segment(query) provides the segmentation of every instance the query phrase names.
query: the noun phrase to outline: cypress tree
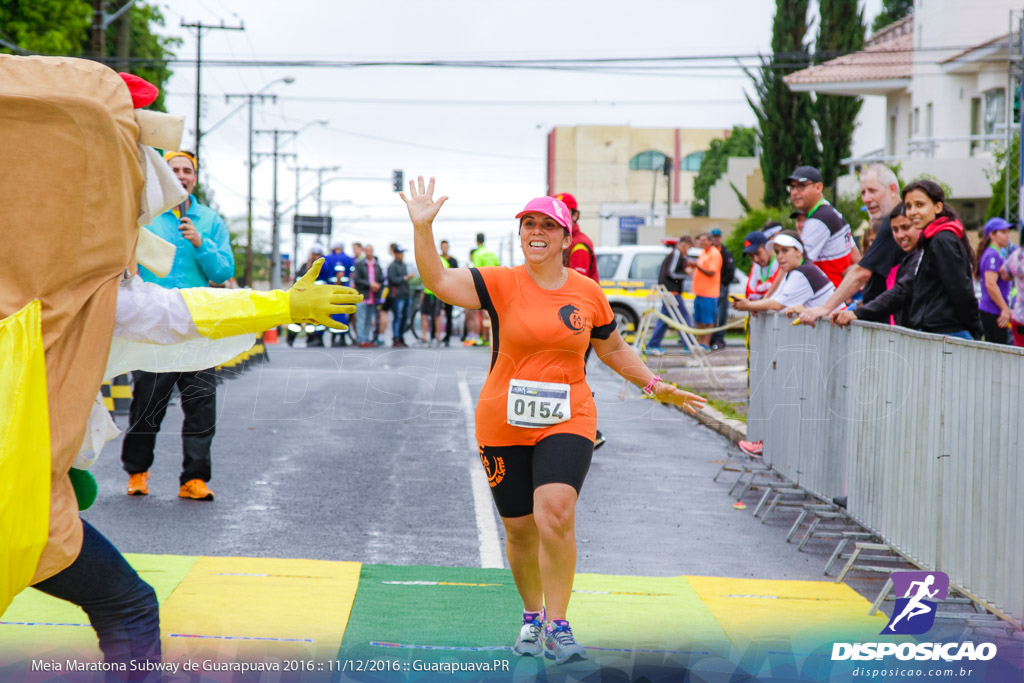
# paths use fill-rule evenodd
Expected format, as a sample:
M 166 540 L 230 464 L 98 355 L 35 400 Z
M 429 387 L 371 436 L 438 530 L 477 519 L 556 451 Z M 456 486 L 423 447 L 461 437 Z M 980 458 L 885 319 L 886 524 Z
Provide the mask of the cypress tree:
M 783 206 L 788 200 L 784 179 L 801 164 L 820 166 L 820 155 L 814 130 L 814 106 L 808 93 L 791 92 L 782 79 L 785 75 L 811 65 L 806 43 L 808 0 L 776 0 L 776 12 L 773 22 L 772 53 L 771 57 L 762 57 L 762 64 L 756 75 L 750 73 L 757 97 L 747 99 L 757 118 L 759 131 L 758 137 L 761 150 L 760 163 L 765 183 L 764 204 L 774 207 Z
M 862 105 L 862 98 L 856 97 L 817 94 L 815 105 L 822 152 L 821 170 L 825 187 L 831 187 L 842 171 L 839 161 L 849 156 L 857 117 Z M 862 10 L 858 10 L 858 3 L 847 0 L 819 0 L 820 16 L 815 61 L 821 63 L 838 55 L 863 49 L 866 29 Z
M 878 16 L 875 17 L 872 26 L 872 31 L 876 32 L 888 25 L 905 17 L 912 13 L 914 4 L 913 0 L 882 0 L 882 8 Z

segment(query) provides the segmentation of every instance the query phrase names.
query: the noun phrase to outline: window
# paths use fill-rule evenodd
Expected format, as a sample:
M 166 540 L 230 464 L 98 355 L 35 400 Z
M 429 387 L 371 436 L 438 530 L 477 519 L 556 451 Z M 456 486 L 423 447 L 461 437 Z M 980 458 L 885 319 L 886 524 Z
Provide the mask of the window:
M 630 162 L 630 170 L 663 170 L 666 161 L 668 157 L 660 152 L 651 150 L 635 155 Z
M 933 103 L 930 102 L 926 104 L 925 125 L 925 134 L 928 138 L 932 138 L 934 134 L 933 129 Z
M 615 274 L 622 257 L 622 254 L 597 254 L 597 266 L 600 279 L 614 279 Z
M 912 133 L 915 135 L 919 133 L 920 121 L 920 111 L 919 107 L 913 107 L 912 124 Z
M 981 121 L 982 117 L 981 113 L 982 109 L 981 98 L 976 97 L 971 99 L 970 120 L 970 136 L 981 135 Z M 973 139 L 970 143 L 970 155 L 974 156 L 976 152 L 982 148 L 981 142 Z
M 683 158 L 680 170 L 683 171 L 699 172 L 700 170 L 705 153 L 702 151 L 693 153 Z
M 996 88 L 983 93 L 984 99 L 984 127 L 983 131 L 985 135 L 994 135 L 1001 132 L 1006 122 L 1005 97 L 1005 89 L 1001 88 Z
M 888 136 L 888 155 L 895 155 L 896 153 L 897 117 L 896 113 L 890 116 Z
M 632 280 L 650 280 L 657 281 L 661 265 L 665 258 L 666 254 L 662 253 L 642 253 L 640 254 L 635 254 L 629 270 L 628 277 Z

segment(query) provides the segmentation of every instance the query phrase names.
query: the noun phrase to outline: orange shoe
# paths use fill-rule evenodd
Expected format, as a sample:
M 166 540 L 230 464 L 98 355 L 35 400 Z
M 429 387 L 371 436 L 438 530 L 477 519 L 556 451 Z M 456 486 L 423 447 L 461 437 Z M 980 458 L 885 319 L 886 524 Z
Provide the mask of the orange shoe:
M 214 500 L 214 493 L 209 489 L 204 481 L 200 479 L 194 479 L 187 482 L 180 487 L 178 497 L 199 500 L 206 500 L 210 501 Z
M 130 474 L 127 490 L 127 495 L 148 495 L 149 493 L 148 485 L 149 471 L 145 472 Z

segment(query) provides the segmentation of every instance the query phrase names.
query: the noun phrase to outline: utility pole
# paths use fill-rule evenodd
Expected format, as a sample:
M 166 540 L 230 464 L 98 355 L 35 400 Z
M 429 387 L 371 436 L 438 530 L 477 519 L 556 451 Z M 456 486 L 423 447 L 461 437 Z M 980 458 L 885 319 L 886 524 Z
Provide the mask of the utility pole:
M 91 49 L 93 57 L 100 62 L 105 61 L 106 55 L 106 31 L 107 27 L 131 9 L 136 0 L 129 0 L 119 9 L 113 13 L 105 13 L 104 6 L 108 4 L 107 0 L 92 0 L 93 14 L 93 19 L 91 27 Z M 125 22 L 129 21 L 126 16 Z
M 254 100 L 258 99 L 261 103 L 268 98 L 276 104 L 276 95 L 265 95 L 257 93 L 226 95 L 226 101 L 230 102 L 232 98 L 244 98 L 248 100 L 248 185 L 247 200 L 248 204 L 247 215 L 247 233 L 245 275 L 246 287 L 253 288 L 253 268 L 254 264 L 253 253 L 253 224 L 252 219 L 254 154 L 253 156 L 253 106 Z
M 105 55 L 105 39 L 104 12 L 105 0 L 93 0 L 92 48 L 93 58 L 102 59 Z
M 197 159 L 201 158 L 200 151 L 201 135 L 201 76 L 201 46 L 203 30 L 227 30 L 244 31 L 244 24 L 237 26 L 226 26 L 222 20 L 219 25 L 207 25 L 199 21 L 192 23 L 186 23 L 183 18 L 180 25 L 185 28 L 196 28 L 197 51 L 196 62 L 196 95 L 195 140 L 194 152 Z M 93 0 L 98 3 L 101 0 Z
M 279 145 L 281 136 L 293 135 L 298 134 L 296 130 L 269 129 L 271 130 L 256 130 L 256 134 L 273 134 L 273 152 L 257 154 L 258 157 L 273 156 L 273 187 L 271 276 L 271 289 L 280 289 L 281 283 L 280 236 L 278 190 L 278 157 L 297 157 L 292 153 L 279 153 Z M 292 256 L 293 270 L 295 265 L 295 253 Z

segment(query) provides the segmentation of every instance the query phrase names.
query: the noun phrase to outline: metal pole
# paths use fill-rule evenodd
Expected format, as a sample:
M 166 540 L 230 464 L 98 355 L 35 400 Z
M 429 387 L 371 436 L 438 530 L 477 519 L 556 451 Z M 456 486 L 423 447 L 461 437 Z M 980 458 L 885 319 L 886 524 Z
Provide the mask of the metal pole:
M 322 195 L 323 173 L 326 168 L 322 167 L 318 169 L 318 177 L 317 200 L 317 216 L 322 216 Z
M 183 19 L 180 25 L 184 28 L 196 28 L 197 47 L 196 70 L 197 68 L 196 85 L 196 111 L 195 134 L 195 145 L 194 152 L 197 159 L 201 158 L 200 150 L 201 136 L 201 92 L 200 88 L 201 78 L 201 42 L 203 29 L 222 30 L 235 30 L 240 31 L 244 30 L 244 24 L 239 26 L 227 26 L 222 22 L 218 25 L 206 25 L 201 22 L 187 23 Z
M 651 226 L 653 227 L 655 223 L 655 204 L 656 200 L 657 178 L 659 172 L 656 168 L 654 171 L 654 180 L 652 193 L 651 212 Z
M 279 130 L 274 129 L 273 134 L 273 190 L 272 231 L 272 256 L 271 289 L 281 289 L 281 272 L 279 234 L 278 199 L 278 152 Z
M 294 281 L 296 265 L 298 256 L 298 229 L 293 218 L 293 240 L 292 263 L 292 277 Z M 302 169 L 296 165 L 295 171 L 296 179 L 296 198 L 295 203 L 294 216 L 297 217 L 300 212 L 299 208 L 300 202 L 300 176 Z
M 101 59 L 105 56 L 106 51 L 105 47 L 104 12 L 104 0 L 93 0 L 92 50 L 94 58 Z
M 1007 214 L 1006 218 L 1011 220 L 1015 223 L 1019 222 L 1024 216 L 1024 107 L 1022 107 L 1020 138 L 1020 155 L 1018 168 L 1017 189 L 1017 216 L 1013 217 Z M 1020 57 L 1022 63 L 1017 66 L 1024 69 L 1024 15 L 1017 24 L 1021 50 Z M 1008 128 L 1012 128 L 1012 106 L 1008 118 Z M 1024 91 L 1024 74 L 1021 78 L 1022 88 Z M 1008 169 L 1010 160 L 1008 157 L 1007 162 Z M 1005 99 L 1009 103 L 1009 96 Z
M 253 173 L 254 169 L 253 154 L 253 108 L 254 96 L 250 94 L 248 98 L 248 182 L 247 205 L 247 235 L 245 275 L 247 287 L 253 288 L 253 270 L 254 266 L 253 243 Z
M 197 44 L 196 71 L 196 103 L 195 126 L 195 148 L 194 150 L 197 160 L 200 156 L 201 128 L 200 122 L 201 118 L 201 51 L 202 26 L 196 29 Z

